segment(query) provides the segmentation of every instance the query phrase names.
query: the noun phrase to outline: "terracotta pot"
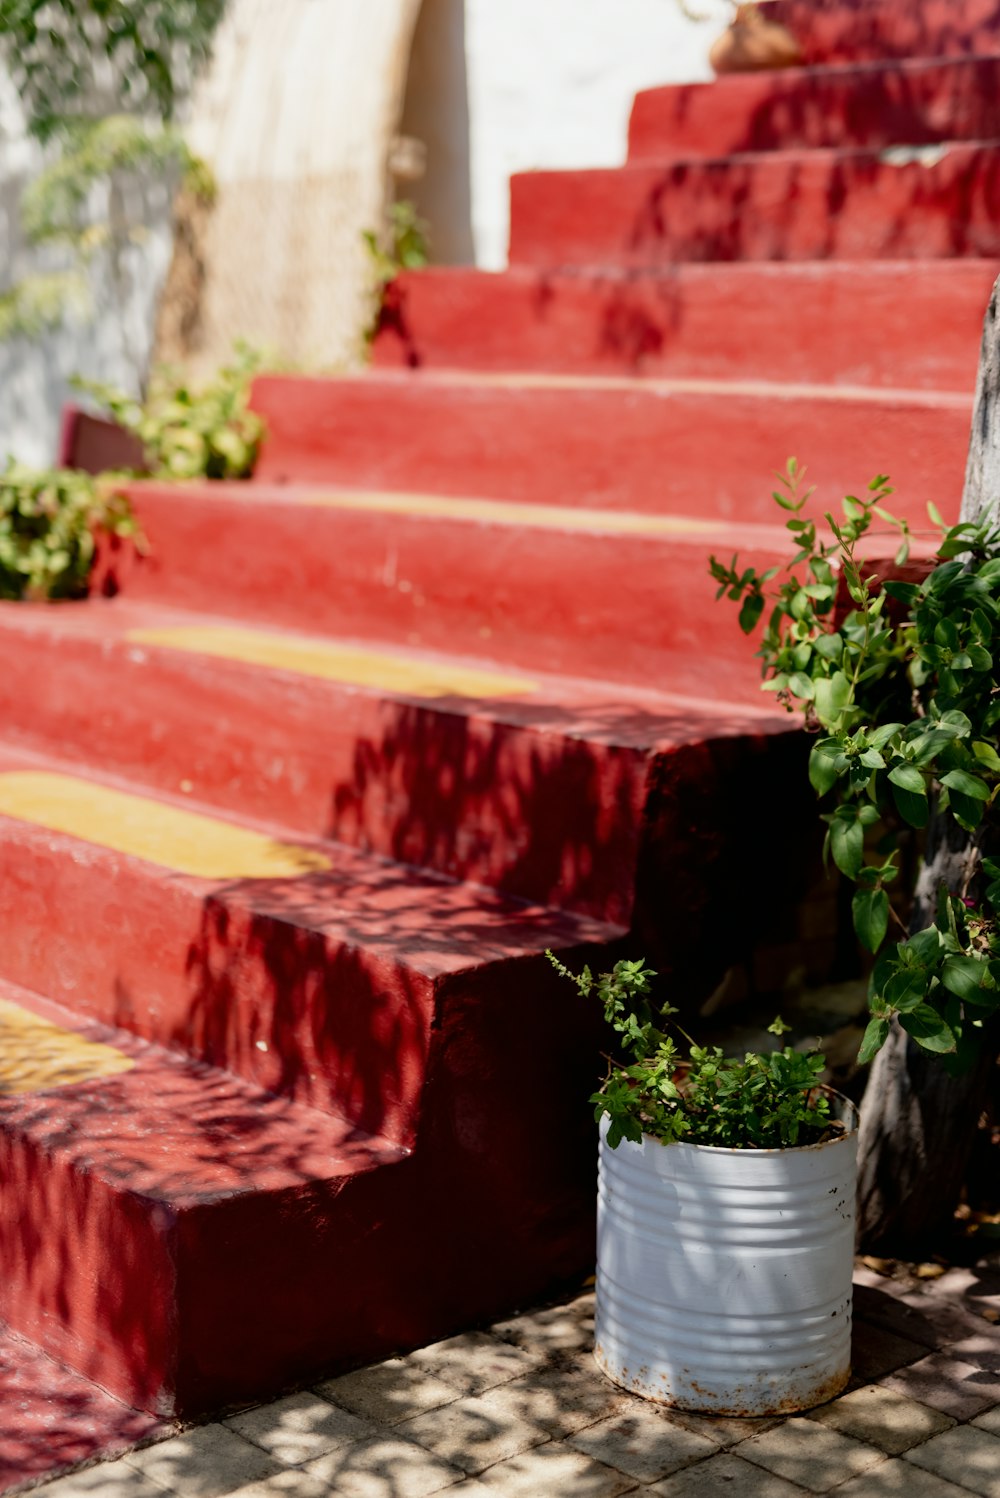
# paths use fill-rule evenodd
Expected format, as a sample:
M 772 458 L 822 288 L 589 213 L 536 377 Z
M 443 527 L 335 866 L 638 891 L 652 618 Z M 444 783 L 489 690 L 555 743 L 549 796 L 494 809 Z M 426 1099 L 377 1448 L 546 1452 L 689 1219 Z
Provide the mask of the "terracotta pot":
M 716 74 L 761 71 L 796 66 L 802 62 L 802 54 L 798 43 L 785 26 L 767 19 L 755 5 L 739 6 L 731 26 L 714 42 L 709 54 L 709 61 Z

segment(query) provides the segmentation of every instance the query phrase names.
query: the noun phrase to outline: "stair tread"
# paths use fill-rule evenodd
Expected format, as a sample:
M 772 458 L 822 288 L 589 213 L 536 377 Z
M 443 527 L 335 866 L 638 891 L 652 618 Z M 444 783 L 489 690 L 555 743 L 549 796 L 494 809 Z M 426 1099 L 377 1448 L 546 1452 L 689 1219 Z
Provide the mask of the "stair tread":
M 755 376 L 741 379 L 649 376 L 623 374 L 538 371 L 471 370 L 460 366 L 438 366 L 432 369 L 402 370 L 376 367 L 356 374 L 293 377 L 295 386 L 306 390 L 336 392 L 364 386 L 385 387 L 387 393 L 413 388 L 470 389 L 478 391 L 569 391 L 598 394 L 606 392 L 634 393 L 640 397 L 665 396 L 757 397 L 769 401 L 790 401 L 806 398 L 838 405 L 852 400 L 877 405 L 911 403 L 922 408 L 969 409 L 967 393 L 902 386 L 839 385 L 826 382 L 784 381 Z M 250 496 L 291 487 L 279 481 L 255 478 L 249 482 L 181 481 L 184 488 L 205 484 Z M 681 269 L 712 274 L 719 268 L 703 262 L 664 269 L 622 267 L 619 274 L 630 277 L 658 274 L 667 279 Z M 556 275 L 612 274 L 602 270 L 570 265 L 550 273 Z M 254 388 L 263 392 L 294 382 L 271 376 L 259 378 Z M 510 273 L 535 277 L 549 273 L 535 266 L 513 266 Z M 760 269 L 762 262 L 743 262 L 747 274 Z M 323 489 L 321 483 L 294 486 L 314 491 Z M 808 267 L 799 262 L 795 268 L 804 274 Z M 771 263 L 772 271 L 786 270 Z M 850 266 L 851 262 L 838 262 L 838 267 Z
M 176 482 L 156 479 L 128 481 L 127 492 L 136 497 L 167 494 L 191 501 L 246 508 L 276 506 L 291 512 L 313 508 L 373 515 L 396 515 L 419 524 L 456 523 L 500 528 L 569 532 L 574 534 L 637 537 L 649 542 L 700 545 L 763 542 L 780 534 L 780 526 L 683 512 L 660 513 L 633 510 L 627 507 L 596 507 L 571 499 L 558 504 L 446 493 L 419 493 L 403 489 L 364 488 L 318 478 L 284 482 L 258 480 L 249 485 L 203 480 Z M 956 395 L 951 403 L 946 398 L 929 404 L 966 414 L 970 407 L 969 395 Z M 917 403 L 915 409 L 926 409 L 926 403 Z
M 0 978 L 0 1130 L 25 1132 L 52 1160 L 83 1171 L 118 1190 L 184 1208 L 249 1192 L 276 1191 L 352 1175 L 404 1158 L 409 1151 L 338 1117 L 265 1091 L 234 1074 L 188 1058 L 119 1029 L 77 1015 L 65 1008 Z M 117 1062 L 113 1070 L 101 1066 L 101 1052 L 111 1053 Z
M 52 1359 L 39 1346 L 0 1322 L 0 1490 L 19 1489 L 25 1482 L 47 1480 L 94 1458 L 105 1460 L 146 1441 L 169 1434 L 174 1422 L 131 1408 L 97 1384 Z
M 956 0 L 903 7 L 895 0 L 864 0 L 863 4 L 837 0 L 825 4 L 820 0 L 767 0 L 766 14 L 790 28 L 802 47 L 808 65 L 835 60 L 879 59 L 898 56 L 960 56 L 980 47 L 987 52 L 992 51 L 1000 37 L 1000 9 L 994 0 Z
M 250 625 L 240 619 L 120 598 L 91 599 L 67 608 L 0 602 L 0 633 L 23 641 L 29 636 L 54 646 L 81 639 L 140 658 L 148 650 L 196 657 L 214 670 L 256 674 L 267 672 L 307 678 L 317 691 L 359 692 L 389 699 L 572 737 L 650 750 L 721 734 L 760 729 L 762 720 L 786 719 L 763 699 L 759 708 L 661 689 L 536 670 L 516 673 L 497 659 L 404 647 L 386 641 L 310 634 L 278 624 Z M 739 526 L 739 544 L 761 545 L 786 539 L 776 526 Z M 715 529 L 710 536 L 721 545 Z
M 860 164 L 892 161 L 899 154 L 912 152 L 914 161 L 935 151 L 942 154 L 1000 153 L 1000 135 L 965 139 L 944 137 L 934 141 L 915 143 L 900 142 L 881 146 L 851 145 L 793 146 L 788 148 L 732 150 L 709 156 L 681 153 L 664 158 L 662 162 L 645 158 L 610 167 L 536 168 L 517 173 L 516 178 L 557 177 L 570 180 L 576 177 L 609 176 L 620 179 L 663 171 L 688 170 L 692 173 L 723 169 L 731 164 L 742 166 L 757 164 L 770 166 L 813 164 L 825 165 L 846 160 Z
M 186 882 L 230 908 L 238 908 L 393 959 L 429 979 L 555 945 L 612 939 L 621 932 L 619 926 L 520 900 L 326 840 L 299 836 L 262 822 L 205 807 L 113 777 L 0 742 L 0 839 L 4 824 L 19 823 L 27 837 L 79 859 L 73 851 L 87 845 L 158 867 L 173 880 Z M 280 854 L 287 849 L 289 873 L 247 873 L 191 874 L 173 863 L 170 817 L 176 818 L 185 851 L 192 819 L 204 824 L 206 832 L 242 832 Z M 108 820 L 107 810 L 126 814 L 122 822 Z M 17 813 L 23 798 L 27 804 L 23 816 Z M 298 860 L 306 872 L 294 871 Z M 224 844 L 221 862 L 229 856 Z
M 392 285 L 372 352 L 378 367 L 581 371 L 624 369 L 641 381 L 668 374 L 716 378 L 746 373 L 749 350 L 768 344 L 781 349 L 781 379 L 863 387 L 896 387 L 904 369 L 910 388 L 972 391 L 982 313 L 997 272 L 994 260 L 954 260 L 685 263 L 653 267 L 557 268 L 514 266 L 501 273 L 435 266 L 401 274 Z M 869 337 L 874 318 L 883 334 L 877 341 Z
M 835 61 L 811 63 L 754 73 L 737 73 L 721 74 L 711 79 L 655 85 L 639 90 L 635 97 L 682 92 L 692 89 L 716 89 L 739 86 L 740 80 L 755 78 L 778 89 L 805 86 L 813 82 L 821 84 L 829 79 L 844 80 L 857 76 L 862 79 L 883 75 L 941 72 L 970 68 L 983 63 L 1000 62 L 1000 35 L 996 47 L 970 54 L 840 59 Z
M 979 258 L 997 253 L 999 244 L 992 206 L 1000 163 L 999 143 L 993 138 L 888 146 L 872 149 L 838 147 L 762 150 L 707 157 L 682 155 L 664 163 L 636 161 L 617 168 L 525 172 L 512 177 L 510 259 L 520 264 L 653 264 L 679 261 L 780 260 Z
M 890 144 L 992 136 L 998 129 L 996 85 L 1000 53 L 963 57 L 870 61 L 727 75 L 707 84 L 699 82 L 647 89 L 636 95 L 629 127 L 629 160 L 651 162 L 687 155 L 716 156 L 727 151 L 807 149 L 842 146 L 849 149 L 869 149 Z

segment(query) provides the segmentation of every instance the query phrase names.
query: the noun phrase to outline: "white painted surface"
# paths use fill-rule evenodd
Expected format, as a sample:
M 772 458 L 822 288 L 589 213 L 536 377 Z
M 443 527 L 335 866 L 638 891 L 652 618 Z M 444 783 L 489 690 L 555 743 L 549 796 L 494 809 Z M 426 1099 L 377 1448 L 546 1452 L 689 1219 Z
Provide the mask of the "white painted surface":
M 621 165 L 625 157 L 627 126 L 633 95 L 641 89 L 667 83 L 710 78 L 707 51 L 731 12 L 721 0 L 695 0 L 694 9 L 712 18 L 700 23 L 688 20 L 675 0 L 466 0 L 465 25 L 471 135 L 472 212 L 476 262 L 487 269 L 506 265 L 508 226 L 508 179 L 513 173 L 530 169 Z
M 26 463 L 47 466 L 55 460 L 61 406 L 72 395 L 68 379 L 75 374 L 112 382 L 134 391 L 148 359 L 155 299 L 170 256 L 170 203 L 165 184 L 153 183 L 137 207 L 136 219 L 144 231 L 142 242 L 131 247 L 125 255 L 125 287 L 116 289 L 106 268 L 95 262 L 92 279 L 94 318 L 71 314 L 64 325 L 41 338 L 0 341 L 0 466 L 10 453 Z M 27 136 L 18 99 L 9 80 L 0 73 L 0 287 L 6 288 L 28 273 L 64 268 L 65 263 L 58 251 L 38 251 L 25 245 L 19 231 L 19 201 L 25 186 L 45 161 L 40 146 Z
M 385 208 L 387 162 L 400 111 L 419 0 L 234 0 L 216 42 L 212 68 L 194 96 L 190 140 L 212 165 L 220 189 L 203 246 L 207 269 L 199 335 L 187 356 L 204 370 L 223 362 L 238 336 L 308 368 L 330 369 L 359 360 L 372 276 L 362 232 L 379 227 Z
M 802 1148 L 739 1151 L 678 1142 L 666 1146 L 646 1136 L 639 1144 L 624 1140 L 613 1150 L 606 1145 L 608 1118 L 602 1118 L 599 1163 L 595 1352 L 598 1363 L 612 1380 L 634 1393 L 679 1408 L 720 1415 L 761 1415 L 806 1409 L 839 1392 L 849 1378 L 857 1141 L 857 1109 L 842 1099 L 851 1132 L 833 1141 Z
M 333 363 L 350 350 L 365 270 L 358 229 L 376 217 L 393 109 L 402 110 L 406 61 L 399 45 L 411 26 L 416 0 L 234 0 L 193 123 L 193 139 L 213 164 L 222 186 L 216 233 L 230 247 L 211 246 L 203 361 L 214 365 L 239 335 L 285 347 L 283 353 L 311 363 Z M 707 50 L 727 14 L 725 0 L 697 0 L 697 8 L 716 15 L 701 25 L 685 18 L 676 0 L 463 0 L 426 0 L 432 27 L 450 27 L 447 102 L 442 111 L 440 68 L 432 86 L 439 99 L 432 130 L 450 132 L 449 150 L 457 167 L 471 176 L 472 247 L 477 264 L 494 269 L 506 263 L 509 175 L 533 168 L 621 164 L 632 97 L 641 87 L 708 77 Z M 121 306 L 106 278 L 97 280 L 94 322 L 75 321 L 37 341 L 0 344 L 0 462 L 9 450 L 28 462 L 51 462 L 68 378 L 75 371 L 135 388 L 150 347 L 156 300 L 169 257 L 169 210 L 162 184 L 151 189 L 145 211 L 149 237 L 130 255 L 131 294 Z M 16 228 L 19 192 L 42 158 L 36 145 L 26 139 L 11 86 L 0 77 L 0 286 L 46 262 L 20 242 Z M 469 251 L 469 183 L 449 193 L 452 219 L 443 258 L 459 260 Z M 440 201 L 444 184 L 431 184 Z

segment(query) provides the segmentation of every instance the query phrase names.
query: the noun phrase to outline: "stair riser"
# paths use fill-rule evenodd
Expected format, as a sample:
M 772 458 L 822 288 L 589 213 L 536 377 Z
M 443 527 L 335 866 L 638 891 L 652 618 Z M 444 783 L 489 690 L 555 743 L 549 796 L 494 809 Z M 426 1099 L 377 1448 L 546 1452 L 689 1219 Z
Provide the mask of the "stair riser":
M 763 349 L 778 351 L 767 373 L 791 382 L 894 386 L 904 377 L 908 388 L 972 391 L 983 314 L 998 268 L 993 261 L 898 263 L 678 266 L 659 275 L 609 276 L 517 271 L 502 275 L 455 269 L 404 274 L 394 283 L 374 352 L 376 366 L 464 367 L 474 370 L 533 370 L 727 380 L 745 378 L 749 359 Z
M 324 837 L 534 900 L 617 922 L 628 922 L 637 839 L 645 792 L 647 752 L 459 712 L 386 698 L 317 680 L 244 667 L 209 657 L 110 640 L 60 638 L 60 672 L 49 671 L 53 640 L 28 630 L 6 635 L 8 667 L 0 684 L 0 708 L 8 741 L 94 765 L 144 786 L 273 823 L 310 837 Z
M 250 1400 L 320 1374 L 372 1361 L 494 1319 L 517 1305 L 538 1303 L 556 1287 L 585 1275 L 593 1261 L 595 1169 L 592 1159 L 593 1115 L 585 1101 L 601 1074 L 601 1031 L 594 1014 L 537 958 L 454 980 L 444 999 L 429 1070 L 427 1103 L 415 1156 L 399 1165 L 351 1183 L 345 1198 L 328 1207 L 311 1192 L 287 1203 L 264 1241 L 281 1257 L 277 1275 L 267 1253 L 255 1253 L 255 1206 L 237 1201 L 228 1210 L 232 1224 L 191 1218 L 181 1246 L 197 1282 L 186 1302 L 181 1329 L 192 1351 L 180 1364 L 185 1408 L 206 1411 L 234 1398 Z M 264 1310 L 264 1342 L 246 1311 L 249 1305 Z M 215 1236 L 220 1243 L 211 1279 L 202 1270 Z M 569 955 L 574 967 L 608 955 L 590 950 Z M 551 1057 L 559 1055 L 558 1077 L 552 1077 Z
M 706 563 L 709 551 L 740 549 L 748 565 L 769 565 L 775 553 L 744 541 L 739 530 L 667 540 L 434 521 L 260 503 L 251 506 L 200 496 L 196 499 L 149 485 L 134 491 L 140 517 L 154 547 L 153 558 L 121 573 L 126 596 L 199 609 L 217 607 L 235 618 L 447 651 L 457 639 L 478 643 L 507 666 L 641 685 L 706 698 L 760 704 L 753 669 L 730 609 L 718 603 Z M 224 538 L 225 566 L 219 567 L 219 537 Z
M 170 1309 L 176 1302 L 176 1268 L 171 1251 L 174 1222 L 169 1208 L 134 1197 L 67 1165 L 0 1120 L 0 1253 L 5 1271 L 0 1279 L 0 1316 L 9 1326 L 37 1343 L 50 1355 L 142 1409 L 170 1414 L 174 1401 L 173 1337 Z
M 451 979 L 442 992 L 418 1154 L 344 1179 L 315 1180 L 277 1191 L 256 1190 L 171 1205 L 130 1188 L 130 1164 L 123 1154 L 120 1181 L 97 1176 L 74 1155 L 76 1135 L 49 1138 L 0 1111 L 0 1245 L 3 1255 L 0 1312 L 18 1330 L 133 1405 L 187 1418 L 271 1397 L 288 1387 L 489 1321 L 586 1273 L 593 1260 L 593 1123 L 584 1101 L 598 1077 L 601 1040 L 596 1018 L 539 957 Z M 106 1101 L 93 1088 L 85 1108 L 100 1116 Z M 583 949 L 563 953 L 578 966 L 596 954 Z
M 920 5 L 901 5 L 895 0 L 768 0 L 766 15 L 788 26 L 799 41 L 806 63 L 839 63 L 872 60 L 951 56 L 1000 51 L 1000 4 L 995 0 L 921 0 Z
M 234 1072 L 260 1087 L 348 1118 L 367 1131 L 404 1143 L 412 1137 L 421 1095 L 433 1002 L 433 983 L 368 949 L 338 943 L 262 909 L 264 880 L 212 885 L 18 821 L 0 818 L 0 923 L 7 934 L 0 957 L 1 976 L 104 1022 Z M 249 888 L 258 908 L 247 904 Z
M 870 398 L 858 393 L 743 388 L 703 391 L 622 383 L 591 388 L 577 383 L 463 383 L 432 377 L 411 379 L 386 375 L 365 380 L 258 382 L 254 402 L 266 415 L 271 435 L 260 478 L 272 481 L 487 498 L 572 507 L 585 506 L 768 524 L 781 518 L 770 496 L 773 474 L 793 454 L 808 466 L 828 506 L 881 472 L 891 474 L 904 512 L 918 525 L 926 522 L 926 501 L 933 498 L 945 514 L 958 509 L 971 415 L 971 396 Z M 326 570 L 326 558 L 302 558 L 303 534 L 299 529 L 267 566 L 270 586 L 257 585 L 257 610 L 267 611 L 276 578 L 301 581 L 304 570 Z M 392 514 L 376 521 L 384 538 L 373 577 L 381 576 L 410 517 Z M 205 563 L 217 568 L 221 535 L 229 552 L 229 534 L 204 527 Z M 513 556 L 517 543 L 496 529 L 488 538 Z M 428 548 L 440 544 L 429 519 L 422 526 Z M 311 511 L 318 541 L 324 523 L 319 505 Z M 529 544 L 552 545 L 535 530 Z M 184 563 L 194 569 L 203 559 L 191 554 Z M 522 591 L 512 576 L 503 592 Z M 774 346 L 775 372 L 780 372 L 781 349 Z M 369 564 L 352 558 L 355 576 Z M 248 590 L 257 580 L 252 577 L 238 580 Z
M 650 90 L 639 94 L 633 106 L 629 135 L 629 161 L 653 160 L 668 157 L 722 157 L 730 153 L 836 147 L 878 149 L 887 146 L 961 140 L 989 140 L 1000 137 L 1000 57 L 959 59 L 947 64 L 932 63 L 820 73 L 809 71 L 734 75 L 711 83 Z
M 1000 149 L 958 144 L 940 160 L 894 164 L 863 154 L 821 152 L 786 155 L 778 152 L 747 158 L 595 171 L 530 173 L 511 179 L 511 264 L 658 267 L 674 261 L 729 261 L 910 259 L 1000 256 Z

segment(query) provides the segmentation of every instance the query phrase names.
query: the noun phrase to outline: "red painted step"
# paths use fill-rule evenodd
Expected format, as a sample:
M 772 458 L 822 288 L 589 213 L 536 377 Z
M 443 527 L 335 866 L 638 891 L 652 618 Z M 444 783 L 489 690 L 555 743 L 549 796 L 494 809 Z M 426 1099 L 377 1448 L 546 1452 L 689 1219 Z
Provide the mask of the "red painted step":
M 827 69 L 798 69 L 727 76 L 710 83 L 657 88 L 640 92 L 634 100 L 629 129 L 629 160 L 634 162 L 672 157 L 720 157 L 735 153 L 832 147 L 877 149 L 903 144 L 928 144 L 948 140 L 991 140 L 1000 137 L 1000 31 L 995 56 L 945 59 L 919 58 L 894 64 L 870 63 Z
M 150 797 L 57 760 L 0 749 L 0 920 L 8 932 L 0 958 L 0 975 L 96 1018 L 232 1071 L 254 1084 L 349 1119 L 358 1127 L 410 1146 L 419 1128 L 431 1038 L 449 993 L 468 998 L 489 987 L 491 966 L 542 952 L 546 946 L 613 938 L 618 928 L 510 900 L 325 842 L 296 839 L 280 828 L 217 816 L 183 835 L 198 852 L 198 872 L 174 856 L 139 855 L 114 840 L 121 829 L 145 828 L 151 818 L 183 819 L 206 810 L 164 796 Z M 10 811 L 8 797 L 62 798 L 67 782 L 96 805 L 93 834 Z M 228 851 L 217 868 L 205 866 L 202 843 L 221 828 L 254 836 L 268 851 L 252 876 L 233 871 Z M 49 911 L 61 913 L 54 930 Z
M 0 1306 L 11 1324 L 124 1400 L 155 1412 L 193 1417 L 228 1404 L 253 1402 L 286 1386 L 438 1337 L 542 1290 L 545 1283 L 579 1274 L 592 1254 L 593 1174 L 590 1119 L 578 1103 L 592 1085 L 596 1031 L 569 1023 L 574 997 L 543 976 L 527 1000 L 514 971 L 506 970 L 489 991 L 442 999 L 424 1120 L 414 1153 L 247 1085 L 224 1071 L 196 1064 L 114 1029 L 94 1025 L 5 983 L 0 996 L 27 1020 L 49 1022 L 132 1067 L 0 1098 L 0 1247 L 4 1261 Z M 505 1100 L 524 1071 L 524 1026 L 561 1064 L 546 1086 L 544 1121 L 530 1095 L 512 1117 Z
M 5 1268 L 0 1287 L 0 1314 L 11 1326 L 123 1399 L 164 1415 L 198 1407 L 222 1363 L 247 1387 L 268 1348 L 309 1339 L 308 1322 L 283 1330 L 275 1321 L 287 1296 L 289 1311 L 302 1295 L 301 1275 L 310 1274 L 320 1316 L 322 1297 L 314 1266 L 295 1262 L 300 1217 L 310 1209 L 323 1221 L 330 1252 L 326 1289 L 363 1278 L 365 1251 L 357 1215 L 373 1197 L 374 1177 L 405 1161 L 405 1151 L 344 1122 L 262 1092 L 226 1073 L 193 1063 L 117 1031 L 87 1023 L 4 982 L 0 996 L 9 1006 L 90 1042 L 90 1049 L 123 1059 L 129 1070 L 34 1088 L 0 1098 L 0 1247 Z M 342 1225 L 355 1224 L 352 1245 L 330 1235 L 334 1207 Z M 243 1297 L 243 1327 L 233 1320 L 233 1286 L 238 1280 Z M 341 1302 L 341 1316 L 356 1324 L 359 1310 L 353 1296 Z
M 808 64 L 949 56 L 1000 51 L 1000 3 L 996 0 L 920 0 L 919 4 L 903 5 L 897 0 L 765 0 L 764 10 L 769 17 L 784 23 L 794 32 Z
M 516 175 L 511 182 L 511 263 L 541 266 L 661 266 L 672 261 L 924 259 L 942 257 L 1000 257 L 1000 150 L 996 142 L 946 143 L 939 146 L 898 148 L 884 152 L 819 150 L 783 151 L 590 171 L 545 171 Z
M 86 1462 L 109 1459 L 142 1443 L 171 1434 L 171 1424 L 153 1415 L 130 1408 L 99 1386 L 48 1357 L 37 1346 L 0 1323 L 0 1492 L 21 1491 L 28 1482 L 39 1483 Z
M 758 702 L 732 618 L 716 603 L 706 561 L 710 551 L 739 551 L 762 566 L 787 551 L 787 534 L 774 526 L 725 526 L 683 517 L 659 519 L 601 511 L 602 525 L 580 528 L 595 512 L 542 512 L 539 524 L 523 523 L 521 508 L 496 505 L 482 516 L 457 502 L 439 501 L 426 513 L 387 512 L 383 496 L 353 496 L 343 508 L 323 505 L 310 490 L 287 490 L 142 484 L 132 490 L 153 554 L 123 575 L 125 597 L 206 612 L 222 608 L 231 618 L 311 632 L 373 639 L 423 650 L 448 652 L 457 640 L 476 641 L 495 660 L 517 668 L 637 685 L 712 701 Z
M 597 507 L 768 524 L 779 516 L 770 496 L 772 472 L 794 454 L 809 465 L 824 504 L 834 503 L 881 471 L 892 475 L 903 511 L 918 524 L 926 522 L 926 500 L 933 499 L 945 513 L 958 508 L 971 412 L 970 395 L 763 382 L 661 381 L 605 377 L 481 374 L 452 370 L 405 374 L 385 371 L 344 379 L 270 378 L 256 382 L 252 401 L 268 422 L 268 437 L 254 483 L 227 489 L 227 495 L 275 497 L 266 485 L 291 484 L 486 498 L 554 507 Z M 326 559 L 300 559 L 290 538 L 291 550 L 270 559 L 270 570 L 281 575 Z M 400 521 L 385 529 L 385 555 L 405 514 L 405 501 L 399 500 Z M 780 372 L 780 348 L 775 347 L 769 373 Z M 184 492 L 147 486 L 144 495 Z
M 973 390 L 982 317 L 998 268 L 994 261 L 963 260 L 909 261 L 681 264 L 655 272 L 566 272 L 518 268 L 501 275 L 460 268 L 433 268 L 401 275 L 392 285 L 373 353 L 376 366 L 482 370 L 534 370 L 725 380 L 741 379 L 763 350 L 775 350 L 766 373 L 791 382 L 892 386 L 958 391 Z
M 132 783 L 277 824 L 303 836 L 327 838 L 544 903 L 623 923 L 629 919 L 649 778 L 660 759 L 708 739 L 767 730 L 769 698 L 743 710 L 533 672 L 507 697 L 499 674 L 497 696 L 429 695 L 377 685 L 324 679 L 259 661 L 219 658 L 212 644 L 225 646 L 302 648 L 298 635 L 234 628 L 222 619 L 101 600 L 57 610 L 0 604 L 0 651 L 8 664 L 0 685 L 0 709 L 8 741 L 129 779 Z M 484 663 L 395 652 L 385 658 L 412 667 L 416 684 L 423 668 L 484 671 Z M 746 657 L 746 681 L 753 685 L 754 667 Z

